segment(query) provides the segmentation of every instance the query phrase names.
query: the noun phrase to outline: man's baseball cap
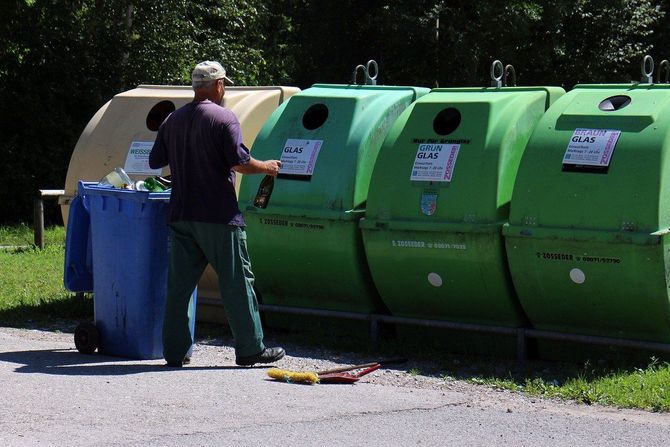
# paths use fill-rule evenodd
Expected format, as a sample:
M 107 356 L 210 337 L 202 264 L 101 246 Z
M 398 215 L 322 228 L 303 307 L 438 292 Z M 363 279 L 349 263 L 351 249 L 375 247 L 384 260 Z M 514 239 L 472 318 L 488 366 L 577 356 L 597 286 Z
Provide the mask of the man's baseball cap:
M 230 84 L 234 84 L 232 80 L 226 76 L 226 71 L 220 63 L 213 61 L 203 61 L 196 65 L 192 73 L 192 83 L 199 82 L 210 81 L 222 79 Z

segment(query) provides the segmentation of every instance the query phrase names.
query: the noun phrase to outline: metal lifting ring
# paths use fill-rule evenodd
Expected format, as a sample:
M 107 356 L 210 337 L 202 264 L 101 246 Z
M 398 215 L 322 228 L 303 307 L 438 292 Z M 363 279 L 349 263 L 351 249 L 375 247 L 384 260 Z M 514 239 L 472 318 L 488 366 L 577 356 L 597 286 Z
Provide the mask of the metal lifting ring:
M 516 75 L 514 67 L 510 64 L 509 64 L 505 66 L 504 71 L 504 86 L 510 86 L 510 84 L 507 80 L 509 76 L 512 80 L 511 86 L 516 86 Z
M 374 60 L 369 60 L 366 65 L 366 84 L 372 85 L 376 85 L 378 73 L 379 71 L 377 62 Z M 371 75 L 372 71 L 372 68 L 374 68 L 374 76 Z
M 366 65 L 360 65 L 356 66 L 352 76 L 351 84 L 361 85 L 377 85 L 377 78 L 379 70 L 377 62 L 374 60 L 369 60 Z M 363 73 L 364 81 L 362 84 L 358 84 L 358 73 L 361 69 Z M 374 72 L 373 76 L 369 75 Z
M 665 60 L 661 61 L 658 67 L 657 74 L 657 81 L 660 83 L 669 83 L 670 77 L 670 63 L 669 61 L 664 59 Z M 664 69 L 665 67 L 665 76 L 663 81 L 662 76 Z
M 643 59 L 641 66 L 641 70 L 642 74 L 641 83 L 653 84 L 653 79 L 654 63 L 653 59 L 650 55 L 646 55 Z M 649 65 L 649 70 L 646 69 Z
M 367 76 L 367 72 L 366 67 L 362 65 L 358 65 L 355 69 L 352 76 L 351 84 L 355 84 L 358 85 L 357 79 L 359 70 L 363 69 L 362 70 L 364 79 L 364 82 Z
M 502 82 L 505 72 L 504 67 L 501 61 L 496 60 L 492 63 L 490 71 L 491 81 L 491 86 L 496 87 L 502 87 L 503 83 Z M 499 75 L 496 76 L 496 71 L 499 71 Z

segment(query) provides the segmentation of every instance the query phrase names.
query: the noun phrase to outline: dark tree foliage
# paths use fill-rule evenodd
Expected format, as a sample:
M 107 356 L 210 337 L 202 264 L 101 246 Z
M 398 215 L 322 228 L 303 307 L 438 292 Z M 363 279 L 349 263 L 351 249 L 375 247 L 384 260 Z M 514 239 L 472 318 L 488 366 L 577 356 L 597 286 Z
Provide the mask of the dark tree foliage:
M 5 1 L 0 28 L 0 40 L 6 44 L 0 51 L 0 155 L 0 187 L 1 221 L 30 220 L 32 197 L 39 188 L 62 188 L 71 152 L 83 126 L 97 108 L 117 90 L 118 83 L 116 69 L 107 63 L 118 51 L 113 42 L 116 38 L 113 25 L 103 31 L 99 27 L 114 20 L 115 15 L 97 15 L 98 6 L 95 2 L 73 1 Z
M 0 116 L 0 205 L 0 223 L 31 220 L 32 199 L 38 189 L 60 189 L 63 185 L 71 153 L 82 130 L 95 111 L 115 94 L 142 84 L 188 84 L 190 70 L 195 62 L 206 59 L 223 60 L 239 85 L 251 85 L 266 82 L 273 78 L 260 74 L 267 70 L 261 47 L 264 41 L 261 15 L 252 1 L 222 1 L 188 2 L 180 0 L 149 0 L 138 2 L 127 0 L 5 0 L 0 18 Z M 50 216 L 58 220 L 58 214 L 54 209 Z
M 433 87 L 490 85 L 489 70 L 494 59 L 516 66 L 518 85 L 559 85 L 569 89 L 577 83 L 629 82 L 640 79 L 640 61 L 649 53 L 659 62 L 670 57 L 666 43 L 670 37 L 670 0 L 547 0 L 543 1 L 499 0 L 476 2 L 461 0 L 204 0 L 2 0 L 0 23 L 0 224 L 31 220 L 32 197 L 39 188 L 62 189 L 71 153 L 81 132 L 96 110 L 115 94 L 143 84 L 187 84 L 192 66 L 201 59 L 221 60 L 238 85 L 295 85 L 305 89 L 315 83 L 350 83 L 354 67 L 374 58 L 379 64 L 379 83 Z M 52 222 L 57 222 L 57 212 L 52 213 Z

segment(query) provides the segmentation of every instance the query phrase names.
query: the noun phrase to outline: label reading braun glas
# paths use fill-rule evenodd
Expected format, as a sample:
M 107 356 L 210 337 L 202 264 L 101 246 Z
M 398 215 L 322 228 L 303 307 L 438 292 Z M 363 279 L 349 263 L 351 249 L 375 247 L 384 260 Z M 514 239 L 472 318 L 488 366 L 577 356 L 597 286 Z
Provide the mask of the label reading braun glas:
M 577 165 L 597 167 L 608 167 L 614 150 L 621 132 L 617 130 L 577 128 L 574 132 L 570 139 L 562 163 L 565 165 Z
M 312 176 L 323 140 L 287 139 L 280 158 L 282 164 L 278 174 L 299 175 Z
M 416 154 L 410 178 L 411 181 L 422 181 L 451 182 L 455 165 L 460 147 L 460 144 L 420 144 Z

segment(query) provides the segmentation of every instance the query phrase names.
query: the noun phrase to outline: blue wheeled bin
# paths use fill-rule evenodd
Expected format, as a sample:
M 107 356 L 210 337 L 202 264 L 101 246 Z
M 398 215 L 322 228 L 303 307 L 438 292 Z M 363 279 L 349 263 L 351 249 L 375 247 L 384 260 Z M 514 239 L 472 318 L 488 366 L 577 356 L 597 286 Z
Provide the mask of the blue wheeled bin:
M 75 343 L 81 352 L 94 352 L 96 345 L 101 354 L 140 359 L 163 358 L 162 326 L 166 295 L 169 246 L 167 220 L 170 192 L 158 193 L 101 187 L 93 183 L 79 182 L 80 205 L 70 209 L 70 215 L 77 212 L 67 229 L 65 277 L 66 287 L 78 285 L 80 290 L 90 286 L 89 275 L 79 273 L 89 272 L 91 263 L 94 301 L 95 324 L 83 324 L 75 334 Z M 196 298 L 197 293 L 194 289 L 189 310 L 189 316 L 192 338 L 194 334 Z M 90 227 L 90 237 L 77 232 L 88 232 Z M 79 276 L 84 277 L 76 282 Z
M 64 285 L 66 289 L 72 292 L 93 292 L 92 256 L 91 245 L 90 216 L 87 203 L 84 200 L 80 187 L 80 193 L 71 201 L 68 215 L 68 219 L 71 224 L 66 227 L 66 234 L 64 264 Z

